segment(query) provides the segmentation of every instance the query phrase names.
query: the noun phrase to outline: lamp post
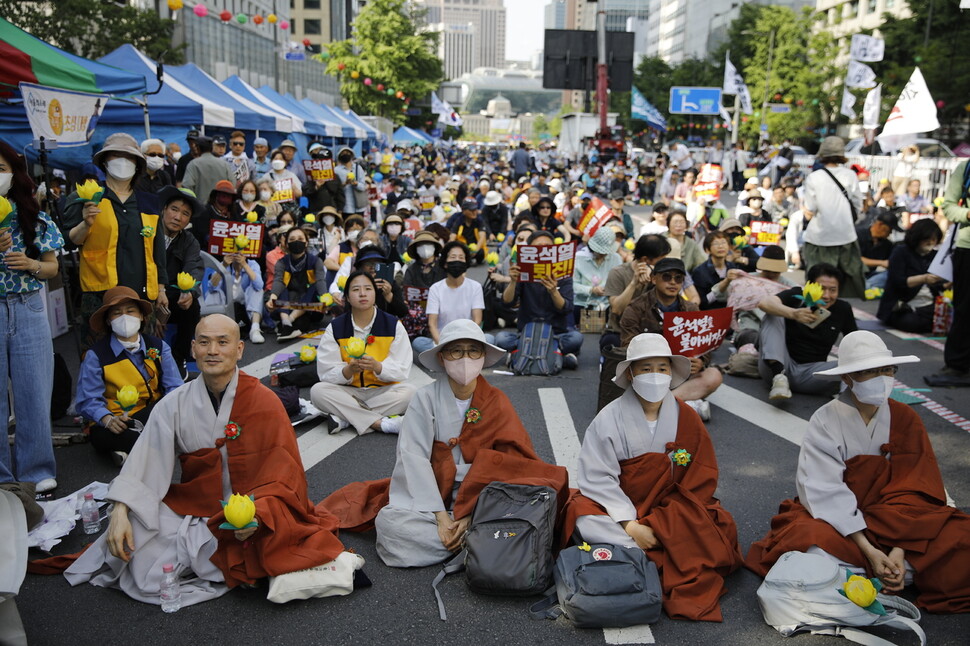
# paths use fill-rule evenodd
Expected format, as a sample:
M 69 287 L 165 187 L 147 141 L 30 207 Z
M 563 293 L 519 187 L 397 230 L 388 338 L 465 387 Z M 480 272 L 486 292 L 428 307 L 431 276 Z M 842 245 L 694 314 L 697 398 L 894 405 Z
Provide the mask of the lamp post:
M 711 43 L 712 27 L 713 20 L 729 13 L 739 6 L 739 2 L 732 2 L 728 8 L 720 12 L 712 14 L 709 19 L 706 41 L 707 54 L 709 54 L 713 48 Z

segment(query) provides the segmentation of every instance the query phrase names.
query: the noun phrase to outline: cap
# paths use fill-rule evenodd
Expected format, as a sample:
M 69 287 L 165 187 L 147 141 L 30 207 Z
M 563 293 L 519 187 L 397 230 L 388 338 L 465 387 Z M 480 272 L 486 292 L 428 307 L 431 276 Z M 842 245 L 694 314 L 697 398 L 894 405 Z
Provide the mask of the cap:
M 609 197 L 612 200 L 616 200 L 621 201 L 625 199 L 625 195 L 621 190 L 617 189 L 610 192 Z
M 312 153 L 314 151 L 318 149 L 322 149 L 325 147 L 319 142 L 314 142 L 310 144 L 308 148 L 308 152 Z
M 237 193 L 231 182 L 227 180 L 219 180 L 216 184 L 213 190 L 215 191 L 232 194 Z
M 199 137 L 200 133 L 198 129 L 190 129 L 186 135 L 186 141 L 193 141 Z
M 895 231 L 903 231 L 899 225 L 899 220 L 898 215 L 888 210 L 883 210 L 876 215 L 875 220 L 885 224 Z
M 684 263 L 681 259 L 666 257 L 655 263 L 653 270 L 655 276 L 667 271 L 678 271 L 686 275 L 686 268 Z
M 262 137 L 256 137 L 253 142 L 254 146 L 255 146 L 259 145 L 268 146 L 268 141 L 266 138 Z
M 212 141 L 213 145 L 226 145 L 227 142 L 225 137 L 221 135 L 217 135 L 212 138 Z
M 479 210 L 478 204 L 476 200 L 468 198 L 468 199 L 463 200 L 461 207 L 463 211 L 468 210 L 475 211 Z

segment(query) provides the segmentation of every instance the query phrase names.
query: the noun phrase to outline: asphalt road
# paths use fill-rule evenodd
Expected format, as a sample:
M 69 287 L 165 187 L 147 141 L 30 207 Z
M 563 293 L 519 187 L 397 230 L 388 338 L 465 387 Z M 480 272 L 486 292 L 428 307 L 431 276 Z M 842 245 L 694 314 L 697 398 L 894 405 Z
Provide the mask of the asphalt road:
M 265 590 L 234 590 L 224 597 L 165 616 L 158 607 L 135 602 L 119 592 L 86 585 L 72 589 L 61 576 L 28 576 L 17 600 L 31 644 L 177 644 L 195 642 L 290 644 L 560 644 L 649 643 L 666 644 L 782 644 L 784 639 L 763 621 L 755 595 L 760 579 L 744 569 L 728 576 L 722 624 L 677 621 L 664 617 L 650 628 L 618 631 L 573 628 L 561 621 L 532 621 L 526 611 L 532 599 L 487 597 L 469 592 L 460 575 L 448 578 L 441 588 L 450 615 L 447 623 L 439 621 L 430 583 L 439 568 L 396 570 L 385 567 L 375 553 L 373 533 L 342 535 L 344 541 L 367 559 L 366 571 L 375 585 L 343 598 L 304 601 L 278 606 L 265 600 Z M 793 495 L 798 431 L 825 399 L 799 395 L 781 407 L 767 404 L 767 387 L 759 381 L 727 376 L 724 387 L 712 398 L 713 418 L 707 425 L 716 447 L 720 469 L 719 497 L 737 522 L 742 550 L 764 535 L 780 501 Z M 495 375 L 487 369 L 488 380 L 508 394 L 543 459 L 569 465 L 595 411 L 598 368 L 597 337 L 587 335 L 578 370 L 547 378 Z M 381 434 L 329 436 L 316 422 L 298 427 L 311 498 L 319 500 L 347 482 L 388 476 L 394 464 L 395 437 Z M 928 428 L 949 494 L 966 511 L 970 495 L 970 434 L 932 409 L 942 406 L 959 416 L 970 417 L 970 403 L 964 390 L 933 389 L 918 393 L 937 405 L 914 405 Z M 59 495 L 65 495 L 95 480 L 109 481 L 118 470 L 85 444 L 57 449 Z M 896 354 L 917 354 L 923 362 L 900 367 L 899 382 L 922 389 L 922 376 L 940 369 L 943 354 L 932 340 L 905 338 L 882 331 L 878 332 Z M 965 644 L 970 630 L 970 615 L 942 616 L 924 614 L 922 623 L 931 644 Z M 259 375 L 266 374 L 266 358 L 304 342 L 282 347 L 271 340 L 261 346 L 247 345 L 242 364 Z M 54 551 L 59 554 L 75 551 L 87 542 L 79 527 Z M 914 636 L 882 632 L 898 644 L 916 644 Z M 70 337 L 61 337 L 55 344 L 70 359 L 73 352 Z M 831 638 L 800 636 L 797 643 L 831 643 Z M 857 309 L 873 313 L 874 305 L 855 302 Z M 414 380 L 425 383 L 430 379 L 416 368 Z M 717 360 L 726 361 L 727 349 L 721 348 Z

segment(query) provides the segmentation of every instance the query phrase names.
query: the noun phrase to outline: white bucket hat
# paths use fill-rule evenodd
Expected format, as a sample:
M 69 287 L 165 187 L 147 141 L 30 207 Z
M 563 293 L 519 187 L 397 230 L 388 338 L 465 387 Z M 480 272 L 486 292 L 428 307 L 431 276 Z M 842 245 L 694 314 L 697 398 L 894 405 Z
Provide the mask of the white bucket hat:
M 871 369 L 910 363 L 919 362 L 919 358 L 912 355 L 895 357 L 879 336 L 873 332 L 862 330 L 858 330 L 850 333 L 843 338 L 839 346 L 838 365 L 834 368 L 813 373 L 817 376 L 838 376 Z
M 618 363 L 613 383 L 622 388 L 629 388 L 630 382 L 627 372 L 628 367 L 637 360 L 658 357 L 665 357 L 671 360 L 672 371 L 671 389 L 675 388 L 684 383 L 690 377 L 691 365 L 690 360 L 686 357 L 672 354 L 668 342 L 662 335 L 651 333 L 642 333 L 632 339 L 627 349 L 627 359 Z
M 437 355 L 445 346 L 454 341 L 461 340 L 472 340 L 482 343 L 485 348 L 485 360 L 484 367 L 489 367 L 501 360 L 507 351 L 486 342 L 484 333 L 478 325 L 469 319 L 459 319 L 450 322 L 442 329 L 439 338 L 439 343 L 434 347 L 421 353 L 418 358 L 422 365 L 433 371 L 438 371 L 444 369 Z
M 492 206 L 496 205 L 500 203 L 502 198 L 500 193 L 493 190 L 491 190 L 486 193 L 484 200 L 484 204 L 488 206 Z

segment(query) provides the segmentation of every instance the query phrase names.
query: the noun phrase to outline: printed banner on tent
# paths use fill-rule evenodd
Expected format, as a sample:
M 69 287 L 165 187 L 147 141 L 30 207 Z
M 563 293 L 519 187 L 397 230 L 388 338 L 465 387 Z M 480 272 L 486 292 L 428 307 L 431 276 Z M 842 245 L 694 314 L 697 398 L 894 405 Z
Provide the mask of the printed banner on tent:
M 846 87 L 857 88 L 871 88 L 875 86 L 876 74 L 869 66 L 850 59 L 847 74 L 845 80 Z
M 264 225 L 256 223 L 234 222 L 219 220 L 213 220 L 210 224 L 210 229 L 207 252 L 216 256 L 220 256 L 230 253 L 239 253 L 247 258 L 258 259 L 261 255 L 264 232 Z M 245 245 L 240 244 L 245 237 L 246 241 Z
M 667 340 L 674 354 L 690 357 L 700 356 L 719 347 L 729 331 L 733 313 L 732 307 L 709 310 L 688 312 L 669 312 L 663 314 L 663 335 Z
M 305 160 L 302 162 L 307 175 L 312 179 L 316 181 L 329 181 L 334 179 L 333 160 L 325 159 L 313 159 L 311 160 Z
M 701 166 L 694 188 L 694 192 L 695 198 L 705 198 L 709 203 L 718 200 L 720 196 L 720 189 L 723 182 L 723 172 L 721 166 L 716 164 L 705 164 Z
M 865 62 L 879 62 L 883 60 L 885 47 L 885 41 L 877 37 L 860 34 L 854 34 L 851 39 L 850 54 L 850 58 L 856 61 Z
M 24 107 L 34 137 L 38 138 L 42 136 L 47 140 L 55 140 L 59 147 L 72 147 L 84 145 L 90 140 L 108 98 L 107 95 L 64 90 L 28 83 L 20 83 Z
M 723 84 L 722 90 L 724 94 L 736 95 L 739 99 L 741 109 L 744 114 L 753 114 L 753 109 L 749 90 L 743 79 L 729 58 L 729 54 L 726 54 Z
M 517 264 L 521 271 L 519 281 L 524 282 L 537 282 L 544 278 L 552 278 L 556 280 L 573 275 L 574 268 L 576 241 L 555 245 L 520 245 L 517 250 Z
M 666 120 L 660 113 L 642 94 L 636 87 L 632 87 L 631 98 L 631 114 L 632 118 L 639 119 L 647 122 L 648 126 L 666 133 Z
M 585 211 L 579 223 L 579 229 L 586 238 L 592 237 L 601 225 L 615 216 L 611 208 L 607 205 L 598 197 L 594 197 L 590 200 L 590 204 Z

